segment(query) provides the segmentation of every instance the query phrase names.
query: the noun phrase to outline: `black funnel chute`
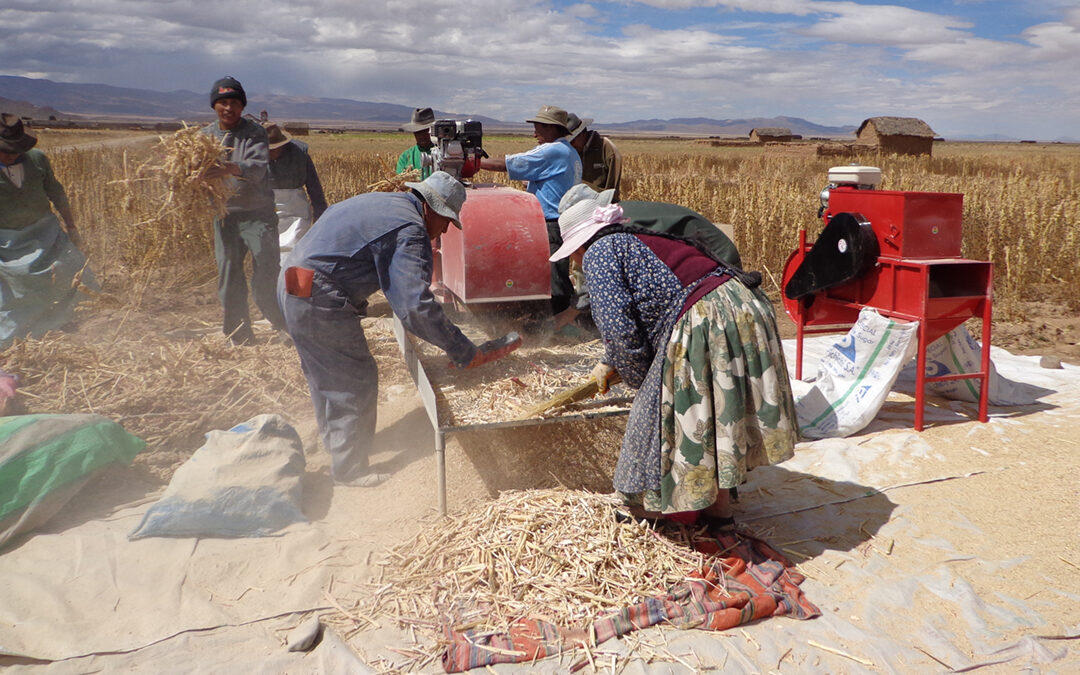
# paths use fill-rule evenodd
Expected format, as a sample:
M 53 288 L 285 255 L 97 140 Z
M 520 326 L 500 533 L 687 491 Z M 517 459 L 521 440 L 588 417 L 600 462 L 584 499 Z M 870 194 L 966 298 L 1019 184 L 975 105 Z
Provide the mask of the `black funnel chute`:
M 833 216 L 784 288 L 785 297 L 795 299 L 842 284 L 859 277 L 875 264 L 880 252 L 876 237 L 869 221 L 859 213 L 844 212 Z

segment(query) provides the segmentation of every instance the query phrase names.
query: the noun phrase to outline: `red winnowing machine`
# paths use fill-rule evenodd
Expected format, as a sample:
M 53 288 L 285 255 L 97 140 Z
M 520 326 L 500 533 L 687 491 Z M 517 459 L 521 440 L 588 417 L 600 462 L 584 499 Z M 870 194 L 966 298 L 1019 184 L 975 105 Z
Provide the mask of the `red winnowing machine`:
M 828 186 L 822 191 L 820 216 L 826 226 L 812 246 L 807 243 L 805 230 L 800 231 L 798 247 L 788 259 L 783 276 L 783 303 L 797 330 L 795 378 L 801 379 L 804 335 L 841 331 L 855 323 L 862 308 L 869 307 L 892 319 L 918 322 L 914 429 L 922 431 L 926 382 L 965 379 L 981 379 L 978 420 L 986 422 L 989 384 L 992 295 L 992 263 L 961 258 L 962 194 L 879 190 L 881 172 L 878 168 L 852 165 L 830 168 Z M 926 374 L 927 345 L 974 316 L 983 319 L 980 372 L 931 377 Z
M 482 134 L 481 122 L 472 120 L 437 120 L 431 130 L 434 146 L 425 160 L 435 170 L 444 170 L 465 183 L 467 197 L 460 214 L 462 230 L 452 227 L 441 236 L 436 260 L 433 290 L 450 292 L 454 303 L 471 306 L 544 300 L 550 299 L 551 278 L 546 222 L 539 202 L 533 194 L 505 186 L 473 184 L 467 181 L 478 170 L 480 158 L 486 156 L 481 146 Z

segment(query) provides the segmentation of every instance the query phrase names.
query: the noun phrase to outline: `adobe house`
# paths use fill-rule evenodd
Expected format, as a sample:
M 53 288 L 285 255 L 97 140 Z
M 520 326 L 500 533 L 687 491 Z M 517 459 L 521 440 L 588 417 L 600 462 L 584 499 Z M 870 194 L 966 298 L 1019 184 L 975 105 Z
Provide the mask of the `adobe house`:
M 789 142 L 793 137 L 791 130 L 787 128 L 769 127 L 760 127 L 752 129 L 749 133 L 749 140 L 753 142 L 763 143 L 768 142 Z
M 881 152 L 907 155 L 931 155 L 935 133 L 924 121 L 916 118 L 894 117 L 874 117 L 864 120 L 857 131 L 856 146 L 877 147 Z

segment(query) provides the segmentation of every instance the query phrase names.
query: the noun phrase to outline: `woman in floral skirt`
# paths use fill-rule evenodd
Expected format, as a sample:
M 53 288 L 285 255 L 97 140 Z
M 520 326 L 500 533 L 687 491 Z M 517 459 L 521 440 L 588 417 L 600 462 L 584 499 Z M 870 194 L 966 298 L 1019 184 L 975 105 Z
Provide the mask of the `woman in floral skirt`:
M 791 457 L 797 437 L 797 424 L 789 380 L 773 307 L 758 287 L 760 276 L 721 263 L 691 241 L 624 225 L 621 207 L 611 203 L 613 190 L 598 193 L 580 184 L 567 193 L 560 206 L 560 227 L 564 244 L 550 259 L 570 258 L 582 266 L 591 298 L 593 318 L 605 342 L 605 356 L 592 372 L 602 392 L 618 378 L 637 391 L 613 481 L 635 518 L 669 518 L 684 523 L 700 521 L 721 529 L 734 525 L 728 496 L 754 467 L 778 463 Z

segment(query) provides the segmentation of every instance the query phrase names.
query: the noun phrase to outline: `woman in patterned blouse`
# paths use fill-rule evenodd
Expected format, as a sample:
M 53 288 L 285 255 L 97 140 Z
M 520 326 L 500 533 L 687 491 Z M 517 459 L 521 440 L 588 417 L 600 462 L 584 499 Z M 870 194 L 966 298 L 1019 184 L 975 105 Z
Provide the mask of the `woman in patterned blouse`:
M 757 286 L 761 277 L 721 263 L 688 240 L 624 226 L 621 207 L 611 203 L 613 190 L 597 193 L 585 185 L 577 185 L 562 199 L 559 222 L 564 244 L 550 259 L 570 258 L 582 266 L 591 297 L 593 317 L 605 343 L 605 356 L 592 372 L 602 392 L 618 378 L 637 391 L 614 476 L 614 486 L 636 518 L 667 518 L 685 523 L 703 521 L 717 529 L 734 525 L 728 494 L 744 480 L 747 470 L 791 458 L 797 437 L 797 420 L 774 309 Z

